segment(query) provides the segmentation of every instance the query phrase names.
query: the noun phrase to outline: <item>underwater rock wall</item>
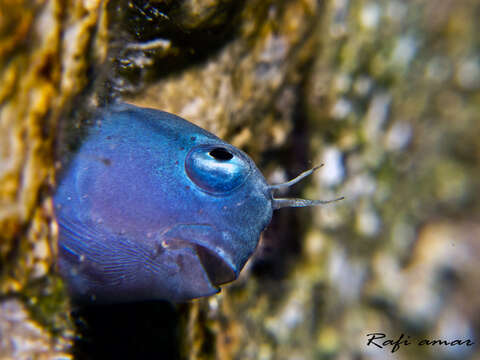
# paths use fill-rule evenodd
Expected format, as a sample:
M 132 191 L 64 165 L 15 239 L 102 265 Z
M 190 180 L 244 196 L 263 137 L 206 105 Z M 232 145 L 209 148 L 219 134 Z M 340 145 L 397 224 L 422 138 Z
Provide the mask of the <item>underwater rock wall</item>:
M 476 1 L 357 1 L 339 0 L 317 1 L 73 1 L 67 5 L 60 1 L 26 2 L 0 2 L 0 124 L 0 358 L 52 358 L 68 351 L 80 359 L 125 355 L 198 359 L 303 359 L 384 358 L 391 355 L 393 344 L 381 348 L 367 343 L 369 333 L 383 333 L 393 341 L 410 335 L 411 345 L 402 345 L 394 354 L 400 359 L 473 359 L 477 356 L 480 325 L 479 271 L 479 161 L 480 48 L 476 36 L 480 29 L 475 15 L 480 9 Z M 239 280 L 224 288 L 221 294 L 175 307 L 151 304 L 107 309 L 108 317 L 96 310 L 68 318 L 68 300 L 54 270 L 56 230 L 50 197 L 54 181 L 54 172 L 63 141 L 82 128 L 90 110 L 118 97 L 134 104 L 162 109 L 184 117 L 248 152 L 271 182 L 280 182 L 320 163 L 326 164 L 305 187 L 297 186 L 303 197 L 325 199 L 345 195 L 344 201 L 315 209 L 286 209 L 278 211 Z M 471 340 L 477 346 L 457 345 L 418 346 L 420 339 Z M 162 354 L 157 345 L 168 333 L 173 339 L 169 346 L 165 341 Z M 120 339 L 114 328 L 131 330 Z

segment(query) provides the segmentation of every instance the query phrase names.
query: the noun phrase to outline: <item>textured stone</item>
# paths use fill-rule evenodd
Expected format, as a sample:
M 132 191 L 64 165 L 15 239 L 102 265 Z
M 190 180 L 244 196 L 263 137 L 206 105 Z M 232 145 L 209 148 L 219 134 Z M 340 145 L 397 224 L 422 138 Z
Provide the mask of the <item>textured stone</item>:
M 163 334 L 178 334 L 183 358 L 295 359 L 330 358 L 385 359 L 389 350 L 366 347 L 366 333 L 383 332 L 396 339 L 403 332 L 417 338 L 465 337 L 478 343 L 478 266 L 479 170 L 479 94 L 478 1 L 409 1 L 346 0 L 310 1 L 107 1 L 100 10 L 98 1 L 77 1 L 67 11 L 54 2 L 31 9 L 26 6 L 1 23 L 0 60 L 2 66 L 0 94 L 1 113 L 0 218 L 2 263 L 19 243 L 21 262 L 7 262 L 13 273 L 2 272 L 1 289 L 24 294 L 29 277 L 46 278 L 54 252 L 51 205 L 41 189 L 52 181 L 51 129 L 56 127 L 59 108 L 68 108 L 70 97 L 92 82 L 83 101 L 87 108 L 116 97 L 140 105 L 150 106 L 181 115 L 249 152 L 271 180 L 284 179 L 316 163 L 327 162 L 304 190 L 304 197 L 325 199 L 344 194 L 345 201 L 315 210 L 278 211 L 256 254 L 238 279 L 217 296 L 177 307 L 181 319 Z M 84 331 L 87 347 L 75 346 L 77 353 L 92 355 L 95 344 L 104 351 L 96 354 L 130 354 L 127 347 L 109 347 L 108 334 L 135 337 L 132 356 L 159 357 L 155 335 L 166 316 L 154 306 L 138 305 L 111 312 L 124 321 L 125 328 L 111 329 L 107 321 L 90 322 L 104 337 L 93 339 Z M 424 348 L 409 345 L 395 353 L 398 359 L 478 358 L 478 348 Z M 27 60 L 4 61 L 22 53 L 30 28 L 51 18 L 63 20 L 39 33 L 44 40 L 32 63 Z M 83 106 L 62 122 L 73 128 L 82 126 Z M 42 53 L 61 60 L 49 68 Z M 37 81 L 38 74 L 51 74 L 47 80 Z M 136 309 L 134 322 L 125 315 Z M 42 339 L 46 333 L 40 328 L 37 338 Z M 36 307 L 20 303 L 19 309 Z
M 100 1 L 78 1 L 67 4 L 60 1 L 0 1 L 0 222 L 0 305 L 1 309 L 0 326 L 1 338 L 4 346 L 0 346 L 0 358 L 5 359 L 55 358 L 62 355 L 69 345 L 71 324 L 68 319 L 68 302 L 61 283 L 54 271 L 56 248 L 55 227 L 52 204 L 49 196 L 53 185 L 54 169 L 54 146 L 57 136 L 57 126 L 61 113 L 86 84 L 87 59 L 83 55 L 91 45 L 93 30 L 98 27 Z

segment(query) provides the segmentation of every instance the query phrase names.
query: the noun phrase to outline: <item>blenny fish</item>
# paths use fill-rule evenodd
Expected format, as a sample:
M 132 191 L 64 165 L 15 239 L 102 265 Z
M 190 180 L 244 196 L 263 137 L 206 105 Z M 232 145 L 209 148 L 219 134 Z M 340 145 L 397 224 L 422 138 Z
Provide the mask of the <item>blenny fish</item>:
M 120 103 L 105 108 L 98 113 L 84 140 L 61 175 L 54 196 L 55 211 L 59 229 L 59 251 L 58 268 L 74 301 L 81 303 L 116 303 L 158 299 L 179 302 L 218 293 L 220 285 L 233 281 L 256 249 L 260 235 L 270 221 L 274 210 L 284 207 L 299 207 L 319 205 L 333 201 L 275 198 L 273 194 L 276 189 L 293 185 L 313 172 L 314 168 L 283 184 L 269 185 L 253 161 L 242 151 L 203 129 L 175 115 L 166 112 Z

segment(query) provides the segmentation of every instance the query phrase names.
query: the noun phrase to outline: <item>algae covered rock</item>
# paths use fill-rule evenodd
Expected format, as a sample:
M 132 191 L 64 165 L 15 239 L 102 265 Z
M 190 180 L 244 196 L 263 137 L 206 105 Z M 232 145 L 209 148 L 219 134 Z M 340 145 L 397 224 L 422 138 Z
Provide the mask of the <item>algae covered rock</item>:
M 54 147 L 57 135 L 57 125 L 63 108 L 67 108 L 73 96 L 79 93 L 87 81 L 86 70 L 88 61 L 80 55 L 90 49 L 93 30 L 97 28 L 101 6 L 101 2 L 78 3 L 67 5 L 57 1 L 32 2 L 26 1 L 0 1 L 0 191 L 0 305 L 2 315 L 0 319 L 0 357 L 17 359 L 36 358 L 43 359 L 66 355 L 71 341 L 72 327 L 68 318 L 68 300 L 54 268 L 56 250 L 55 223 L 50 196 L 52 188 L 55 168 Z
M 26 334 L 19 340 L 39 344 L 31 354 L 69 352 L 78 358 L 145 357 L 204 359 L 303 359 L 384 358 L 391 355 L 394 340 L 404 339 L 393 355 L 401 359 L 475 359 L 479 350 L 465 341 L 478 343 L 479 325 L 478 271 L 479 161 L 480 50 L 477 42 L 479 5 L 474 1 L 308 1 L 108 1 L 40 2 L 35 5 L 20 1 L 8 2 L 9 17 L 0 10 L 0 119 L 0 219 L 1 299 L 0 333 Z M 73 151 L 87 125 L 90 110 L 115 98 L 175 113 L 212 132 L 248 152 L 272 182 L 279 182 L 319 163 L 326 164 L 307 186 L 296 188 L 306 198 L 327 199 L 343 195 L 345 201 L 314 210 L 279 210 L 241 277 L 216 296 L 176 306 L 161 303 L 124 305 L 74 312 L 75 328 L 68 323 L 69 304 L 54 270 L 56 228 L 50 199 L 56 164 L 61 167 L 68 162 L 58 155 Z M 1 336 L 0 357 L 16 357 L 11 340 Z M 375 332 L 392 341 L 379 347 L 367 341 Z M 67 350 L 72 331 L 77 335 L 71 350 Z M 428 345 L 432 339 L 451 342 Z

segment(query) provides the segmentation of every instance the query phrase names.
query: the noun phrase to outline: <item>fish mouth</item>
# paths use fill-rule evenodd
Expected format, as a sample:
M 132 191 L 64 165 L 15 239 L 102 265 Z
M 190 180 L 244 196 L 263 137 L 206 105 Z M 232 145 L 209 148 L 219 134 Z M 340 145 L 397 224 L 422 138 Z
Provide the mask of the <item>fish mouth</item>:
M 199 259 L 212 285 L 217 286 L 230 282 L 236 279 L 237 275 L 235 269 L 217 253 L 201 245 L 195 244 L 195 249 Z
M 186 247 L 190 248 L 194 251 L 199 262 L 212 285 L 217 287 L 222 284 L 230 282 L 236 279 L 238 275 L 237 266 L 234 260 L 235 251 L 229 246 L 232 242 L 231 237 L 228 233 L 220 231 L 208 224 L 177 224 L 163 234 L 162 239 L 169 243 L 169 247 L 178 249 L 182 247 Z

